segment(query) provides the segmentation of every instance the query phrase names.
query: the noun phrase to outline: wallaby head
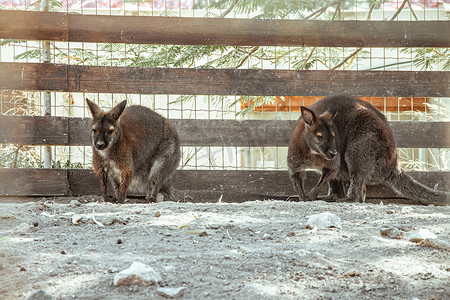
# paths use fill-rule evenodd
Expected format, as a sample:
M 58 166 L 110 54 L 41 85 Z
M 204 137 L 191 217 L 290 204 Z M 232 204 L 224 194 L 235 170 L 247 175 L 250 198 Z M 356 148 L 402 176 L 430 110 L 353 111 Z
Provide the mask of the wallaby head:
M 100 109 L 98 105 L 91 101 L 87 99 L 85 99 L 91 112 L 93 119 L 91 131 L 91 138 L 92 144 L 96 149 L 101 151 L 106 149 L 115 143 L 116 143 L 120 136 L 121 130 L 119 124 L 119 118 L 125 108 L 127 102 L 123 101 L 107 112 Z
M 315 113 L 311 110 L 303 106 L 301 108 L 302 119 L 303 119 L 305 123 L 305 141 L 307 145 L 313 152 L 318 153 L 325 157 L 327 160 L 331 160 L 337 155 L 336 142 L 335 131 L 333 127 L 333 120 L 335 116 L 328 112 L 326 112 L 317 117 Z

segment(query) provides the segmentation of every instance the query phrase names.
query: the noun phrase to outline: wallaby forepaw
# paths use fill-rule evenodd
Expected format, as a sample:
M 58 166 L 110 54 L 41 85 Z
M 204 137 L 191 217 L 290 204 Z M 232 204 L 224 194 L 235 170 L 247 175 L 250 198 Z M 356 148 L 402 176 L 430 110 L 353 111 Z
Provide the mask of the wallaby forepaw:
M 146 198 L 145 198 L 148 203 L 158 203 L 163 202 L 166 198 L 163 194 L 159 193 L 156 196 L 156 197 L 152 195 L 147 195 Z
M 336 195 L 329 195 L 321 199 L 322 200 L 326 202 L 337 202 L 338 198 Z
M 315 193 L 309 193 L 306 195 L 306 199 L 304 200 L 309 201 L 313 201 L 317 200 L 317 194 Z
M 300 198 L 299 197 L 294 195 L 295 196 L 288 196 L 285 201 L 292 202 L 299 202 L 300 200 Z
M 156 203 L 156 198 L 152 196 L 146 196 L 145 199 L 148 203 Z

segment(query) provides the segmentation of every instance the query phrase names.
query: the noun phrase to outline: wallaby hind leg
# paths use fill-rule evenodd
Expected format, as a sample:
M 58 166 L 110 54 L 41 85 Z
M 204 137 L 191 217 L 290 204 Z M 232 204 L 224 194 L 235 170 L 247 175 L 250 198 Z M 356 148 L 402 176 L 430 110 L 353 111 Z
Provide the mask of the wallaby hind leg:
M 339 199 L 339 201 L 341 201 L 346 202 L 344 201 L 355 202 L 364 203 L 365 201 L 365 194 L 366 188 L 365 186 L 366 180 L 364 176 L 358 175 L 357 174 L 350 177 L 350 185 L 347 192 L 347 197 Z
M 345 197 L 346 197 L 346 188 L 341 180 L 331 179 L 329 182 L 329 186 L 328 195 L 324 198 L 322 199 L 325 201 L 334 202 Z
M 171 186 L 172 178 L 168 178 L 165 183 L 164 183 L 157 196 L 157 198 L 161 196 L 164 201 L 174 201 L 175 199 L 172 192 L 173 188 Z
M 177 168 L 174 165 L 173 160 L 171 156 L 162 156 L 156 159 L 150 171 L 149 178 L 149 182 L 150 180 L 148 191 L 145 199 L 149 202 L 161 202 L 162 200 L 161 196 L 165 198 L 170 195 L 171 173 Z
M 300 172 L 297 172 L 292 174 L 290 173 L 289 175 L 294 188 L 298 193 L 298 201 L 305 201 L 307 200 L 306 195 L 304 189 L 304 183 L 305 175 L 306 175 L 304 171 Z M 290 196 L 287 200 L 291 201 L 292 198 Z
M 310 201 L 313 201 L 317 199 L 317 196 L 320 190 L 324 184 L 329 182 L 330 178 L 334 176 L 335 175 L 337 170 L 333 170 L 326 168 L 325 167 L 322 171 L 321 177 L 315 187 L 306 195 L 306 199 Z

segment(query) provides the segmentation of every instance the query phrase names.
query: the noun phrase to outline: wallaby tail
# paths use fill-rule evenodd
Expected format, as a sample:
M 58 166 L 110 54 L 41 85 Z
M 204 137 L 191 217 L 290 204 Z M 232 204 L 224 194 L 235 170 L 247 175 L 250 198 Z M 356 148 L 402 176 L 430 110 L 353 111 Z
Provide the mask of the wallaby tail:
M 391 174 L 386 180 L 389 185 L 400 194 L 410 199 L 416 200 L 425 205 L 431 204 L 443 206 L 450 205 L 450 193 L 429 188 L 416 181 L 402 170 L 394 170 Z

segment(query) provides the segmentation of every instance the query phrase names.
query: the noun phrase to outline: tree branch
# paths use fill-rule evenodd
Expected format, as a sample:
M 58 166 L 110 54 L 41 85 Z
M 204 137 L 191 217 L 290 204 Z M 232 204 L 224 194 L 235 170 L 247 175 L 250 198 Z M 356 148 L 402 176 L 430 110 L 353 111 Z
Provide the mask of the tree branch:
M 223 18 L 227 15 L 232 11 L 239 1 L 240 0 L 234 0 L 233 2 L 227 10 L 222 13 L 219 17 L 219 18 Z
M 307 20 L 311 18 L 316 15 L 318 15 L 314 18 L 316 18 L 325 12 L 328 8 L 337 4 L 342 4 L 340 3 L 344 0 L 340 0 L 329 4 L 315 11 L 306 17 L 302 19 L 305 20 Z
M 357 55 L 363 48 L 363 47 L 358 48 L 358 49 L 348 56 L 340 63 L 331 69 L 331 70 L 335 70 L 339 68 L 343 65 L 350 59 Z M 393 21 L 400 13 L 406 4 L 407 3 L 409 3 L 409 0 L 404 0 L 402 4 L 398 9 L 391 19 L 388 21 Z M 374 7 L 374 4 L 373 4 L 367 18 L 367 20 L 369 20 Z
M 243 58 L 239 64 L 235 67 L 236 69 L 242 66 L 248 58 L 260 48 L 260 46 L 255 46 L 247 55 L 247 56 Z

